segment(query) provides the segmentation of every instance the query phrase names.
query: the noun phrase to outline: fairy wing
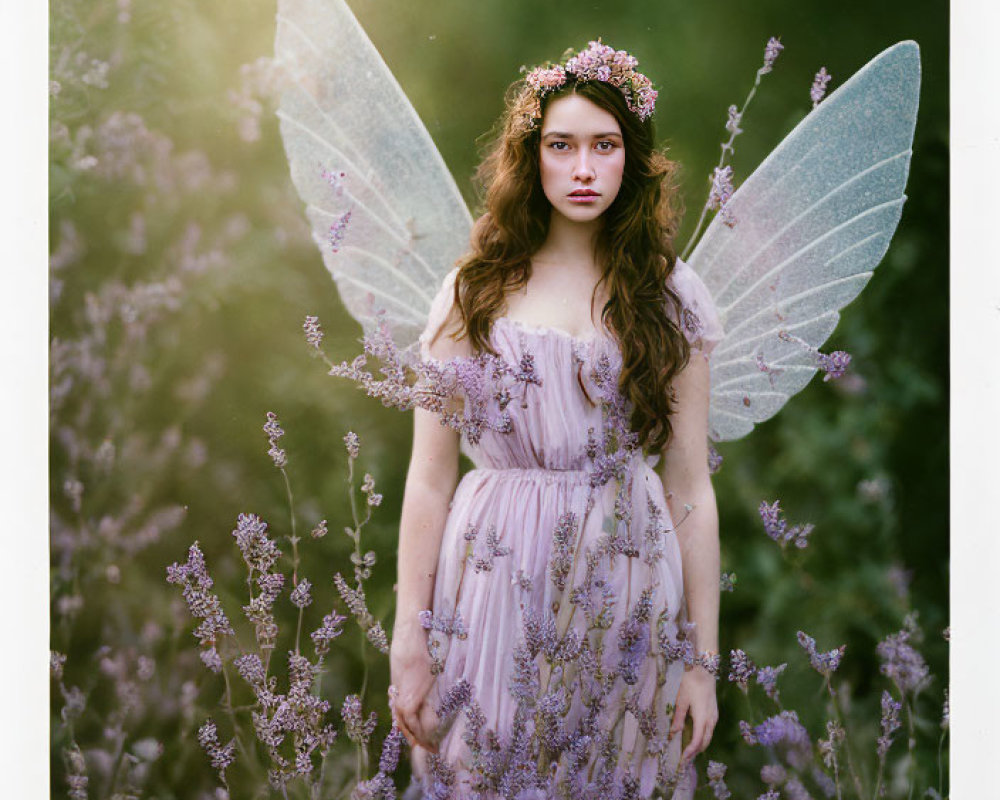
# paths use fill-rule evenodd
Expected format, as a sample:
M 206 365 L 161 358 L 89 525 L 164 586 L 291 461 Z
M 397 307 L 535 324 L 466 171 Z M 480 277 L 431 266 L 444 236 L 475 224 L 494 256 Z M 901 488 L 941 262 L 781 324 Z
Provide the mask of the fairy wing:
M 882 52 L 809 113 L 729 199 L 728 207 L 736 223 L 729 228 L 717 214 L 688 261 L 710 290 L 726 332 L 711 357 L 710 437 L 717 441 L 738 439 L 772 416 L 818 372 L 816 351 L 836 328 L 840 309 L 860 293 L 885 253 L 901 214 L 918 103 L 920 75 L 919 49 L 915 41 L 902 41 Z
M 376 310 L 384 309 L 398 345 L 411 344 L 424 327 L 433 297 L 454 262 L 467 246 L 471 223 L 469 211 L 435 144 L 393 75 L 343 0 L 279 0 L 275 49 L 277 66 L 283 79 L 278 118 L 293 182 L 305 204 L 313 235 L 348 311 L 369 331 L 374 323 Z

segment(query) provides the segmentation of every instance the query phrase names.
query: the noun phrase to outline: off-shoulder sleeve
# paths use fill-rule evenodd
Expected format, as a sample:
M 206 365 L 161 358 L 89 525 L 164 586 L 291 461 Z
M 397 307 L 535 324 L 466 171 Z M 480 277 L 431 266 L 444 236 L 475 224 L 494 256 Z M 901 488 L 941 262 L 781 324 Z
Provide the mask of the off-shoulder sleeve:
M 430 349 L 432 343 L 446 322 L 454 302 L 454 287 L 459 267 L 455 267 L 446 275 L 438 292 L 432 301 L 426 326 L 418 339 L 421 359 L 431 358 Z
M 681 301 L 683 308 L 679 325 L 694 350 L 700 351 L 707 357 L 723 337 L 724 332 L 718 310 L 708 289 L 698 274 L 689 266 L 678 258 L 668 281 Z M 671 304 L 667 307 L 676 322 Z

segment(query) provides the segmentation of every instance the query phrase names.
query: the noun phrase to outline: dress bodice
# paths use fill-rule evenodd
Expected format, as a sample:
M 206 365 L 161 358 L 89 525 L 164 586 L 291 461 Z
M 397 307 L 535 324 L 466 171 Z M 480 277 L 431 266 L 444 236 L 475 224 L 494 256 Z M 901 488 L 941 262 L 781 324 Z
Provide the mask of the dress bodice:
M 620 354 L 613 336 L 599 330 L 587 337 L 577 337 L 557 328 L 532 326 L 503 315 L 494 321 L 491 332 L 491 341 L 499 356 L 510 364 L 521 364 L 527 355 L 540 382 L 519 386 L 522 396 L 514 396 L 508 406 L 511 424 L 508 432 L 486 431 L 478 443 L 467 448 L 477 467 L 494 469 L 537 468 L 553 470 L 580 470 L 585 468 L 588 431 L 600 431 L 602 421 L 601 392 L 595 370 L 600 370 L 616 385 L 621 362 Z

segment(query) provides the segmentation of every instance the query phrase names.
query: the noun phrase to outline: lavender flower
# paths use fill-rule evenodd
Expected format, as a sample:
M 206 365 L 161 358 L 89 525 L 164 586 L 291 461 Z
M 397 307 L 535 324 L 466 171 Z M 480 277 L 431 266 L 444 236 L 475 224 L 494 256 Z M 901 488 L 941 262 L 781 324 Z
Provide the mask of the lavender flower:
M 838 350 L 827 354 L 821 353 L 817 353 L 819 367 L 825 374 L 823 378 L 824 382 L 838 378 L 843 377 L 852 359 L 851 355 L 847 352 Z
M 273 615 L 273 605 L 284 584 L 284 575 L 280 573 L 264 573 L 258 577 L 257 584 L 260 591 L 247 605 L 243 606 L 244 613 L 249 621 L 254 625 L 255 635 L 259 645 L 265 649 L 272 649 L 275 645 L 278 633 L 278 627 Z
M 844 730 L 836 720 L 830 720 L 826 722 L 827 738 L 818 740 L 818 745 L 824 764 L 828 768 L 832 768 L 836 763 L 836 750 L 839 744 L 844 741 L 846 734 Z
M 723 461 L 723 457 L 714 447 L 710 445 L 709 450 L 708 462 L 710 475 L 718 473 L 721 468 Z
M 784 789 L 785 796 L 791 800 L 812 800 L 811 796 L 799 779 L 795 777 L 791 777 L 785 782 Z
M 311 584 L 307 579 L 302 579 L 293 589 L 290 595 L 291 602 L 298 608 L 303 609 L 313 602 L 310 594 Z
M 442 612 L 435 614 L 429 610 L 422 610 L 418 615 L 422 627 L 429 631 L 438 631 L 450 636 L 455 636 L 459 639 L 467 639 L 468 631 L 462 618 L 460 611 L 456 610 L 452 615 Z
M 762 781 L 769 786 L 773 787 L 782 785 L 786 779 L 787 775 L 785 768 L 779 764 L 769 764 L 761 768 L 760 775 Z
M 729 210 L 728 203 L 734 192 L 732 181 L 733 171 L 731 166 L 727 165 L 723 167 L 715 167 L 711 179 L 711 186 L 708 199 L 708 208 L 713 209 L 718 209 L 724 223 L 729 227 L 733 227 L 736 221 Z
M 247 654 L 235 659 L 234 664 L 238 672 L 245 681 L 253 687 L 263 686 L 266 682 L 266 672 L 263 663 L 257 654 Z
M 87 790 L 89 781 L 86 771 L 86 761 L 78 745 L 74 744 L 63 751 L 67 764 L 67 774 L 66 779 L 69 790 L 68 795 L 72 800 L 87 800 L 88 796 Z
M 773 747 L 779 744 L 796 745 L 809 744 L 808 732 L 800 722 L 795 711 L 782 711 L 777 715 L 768 718 L 754 728 L 754 735 L 760 746 Z
M 880 758 L 884 758 L 892 743 L 892 734 L 902 726 L 898 717 L 903 703 L 894 700 L 889 692 L 884 690 L 881 699 L 881 718 L 880 722 L 881 734 L 877 741 L 877 751 Z
M 904 695 L 908 690 L 918 694 L 930 681 L 929 669 L 921 654 L 908 643 L 917 630 L 911 616 L 907 621 L 907 626 L 895 634 L 890 635 L 877 645 L 876 651 L 881 660 L 880 671 L 892 680 Z
M 303 324 L 303 329 L 306 341 L 309 345 L 318 350 L 320 349 L 322 340 L 324 336 L 318 317 L 307 315 Z
M 349 458 L 354 459 L 359 457 L 360 441 L 358 435 L 352 431 L 349 431 L 343 438 L 344 442 L 346 446 Z
M 913 570 L 908 570 L 899 564 L 893 564 L 888 569 L 886 573 L 886 579 L 899 599 L 903 600 L 909 595 L 909 585 L 913 575 Z
M 367 472 L 364 476 L 363 483 L 361 487 L 362 492 L 367 496 L 367 505 L 371 507 L 376 507 L 380 505 L 382 501 L 382 495 L 374 492 L 375 485 L 373 476 Z
M 495 525 L 490 525 L 487 530 L 487 551 L 484 557 L 477 557 L 473 559 L 473 566 L 476 573 L 491 572 L 493 568 L 495 558 L 510 555 L 512 547 L 500 544 Z
M 287 459 L 286 452 L 277 445 L 277 440 L 285 434 L 279 423 L 276 415 L 269 410 L 266 415 L 267 421 L 263 427 L 269 441 L 270 447 L 268 454 L 272 459 L 276 467 L 283 468 L 287 463 Z
M 325 537 L 328 532 L 328 527 L 327 520 L 323 519 L 312 529 L 311 534 L 312 538 L 317 539 Z
M 235 739 L 230 740 L 225 746 L 220 745 L 216 725 L 210 717 L 201 727 L 198 732 L 198 741 L 209 757 L 213 768 L 218 770 L 220 781 L 226 784 L 225 773 L 226 769 L 232 764 L 235 758 Z
M 553 584 L 560 593 L 566 589 L 566 579 L 572 566 L 573 556 L 573 546 L 575 542 L 578 522 L 576 515 L 571 512 L 567 512 L 560 515 L 552 539 L 552 547 L 549 560 L 548 569 Z
M 374 711 L 370 712 L 367 722 L 363 718 L 362 713 L 361 698 L 357 695 L 353 694 L 346 697 L 341 709 L 341 715 L 345 725 L 345 729 L 349 738 L 356 743 L 365 746 L 368 742 L 377 725 L 377 715 Z
M 725 783 L 724 777 L 728 767 L 723 763 L 709 760 L 706 772 L 710 787 L 713 791 L 715 797 L 719 800 L 727 800 L 731 797 L 731 793 Z
M 50 651 L 50 676 L 56 680 L 61 681 L 63 676 L 63 671 L 64 665 L 67 659 L 66 655 L 53 650 L 54 651 Z
M 809 655 L 811 666 L 818 672 L 828 678 L 839 666 L 846 648 L 846 644 L 825 653 L 817 652 L 815 640 L 802 631 L 797 631 L 797 637 L 800 645 L 806 650 Z
M 472 697 L 472 686 L 466 679 L 461 679 L 450 687 L 445 693 L 436 710 L 440 725 L 444 724 L 465 707 L 470 701 Z
M 814 528 L 811 523 L 789 527 L 787 523 L 780 515 L 780 501 L 776 500 L 772 504 L 762 501 L 759 508 L 759 513 L 767 535 L 784 549 L 789 543 L 793 543 L 797 548 L 802 549 L 806 547 L 808 543 L 807 538 Z
M 237 527 L 232 532 L 246 564 L 253 571 L 267 573 L 281 554 L 272 540 L 267 537 L 267 523 L 254 514 L 239 513 L 237 521 Z
M 764 63 L 758 72 L 762 75 L 772 72 L 773 65 L 779 54 L 784 48 L 779 38 L 771 37 L 768 41 L 765 48 Z
M 375 619 L 368 610 L 364 591 L 359 582 L 357 589 L 350 588 L 339 572 L 334 577 L 334 582 L 339 594 L 365 632 L 367 637 L 380 652 L 388 653 L 388 643 L 382 626 Z
M 538 669 L 533 656 L 527 644 L 522 641 L 515 646 L 513 657 L 513 666 L 509 681 L 508 690 L 511 695 L 520 704 L 533 705 L 540 687 Z
M 314 648 L 317 656 L 321 657 L 326 655 L 329 651 L 331 642 L 343 632 L 342 628 L 337 627 L 347 619 L 335 611 L 323 617 L 321 626 L 310 634 L 314 644 Z
M 741 649 L 730 651 L 730 668 L 728 680 L 736 683 L 744 694 L 748 694 L 748 684 L 750 680 L 754 675 L 756 668 L 754 664 L 747 654 Z
M 649 624 L 652 608 L 652 589 L 644 589 L 628 617 L 619 630 L 618 648 L 621 653 L 619 668 L 623 682 L 628 685 L 634 685 L 638 682 L 641 666 L 645 662 L 649 648 L 650 633 Z
M 780 702 L 779 692 L 776 686 L 777 679 L 787 666 L 787 663 L 783 663 L 776 667 L 768 666 L 762 667 L 757 670 L 756 679 L 758 684 L 762 686 L 768 697 L 777 703 Z
M 797 344 L 810 353 L 815 360 L 817 368 L 825 373 L 823 381 L 843 377 L 851 361 L 851 355 L 843 351 L 835 351 L 829 354 L 824 354 L 804 340 L 784 330 L 777 332 L 780 340 Z
M 660 622 L 659 641 L 660 648 L 668 664 L 677 661 L 683 661 L 686 666 L 694 664 L 696 653 L 694 634 L 696 629 L 696 622 L 686 622 L 682 623 L 673 639 L 668 638 L 664 620 L 661 618 Z
M 222 608 L 218 597 L 209 591 L 213 585 L 213 581 L 207 572 L 203 555 L 196 542 L 190 546 L 187 563 L 181 565 L 176 562 L 167 568 L 167 581 L 181 586 L 184 599 L 192 615 L 203 620 L 194 633 L 203 648 L 207 645 L 209 649 L 203 651 L 202 659 L 211 670 L 218 672 L 221 668 L 221 661 L 215 649 L 216 642 L 226 635 L 233 635 L 234 631 Z
M 825 95 L 827 85 L 831 79 L 832 76 L 826 72 L 825 65 L 816 73 L 810 92 L 810 96 L 814 108 L 818 105 Z
M 813 766 L 811 773 L 813 779 L 816 784 L 823 793 L 825 797 L 832 798 L 837 793 L 837 785 L 834 780 L 829 777 L 826 773 L 817 766 Z

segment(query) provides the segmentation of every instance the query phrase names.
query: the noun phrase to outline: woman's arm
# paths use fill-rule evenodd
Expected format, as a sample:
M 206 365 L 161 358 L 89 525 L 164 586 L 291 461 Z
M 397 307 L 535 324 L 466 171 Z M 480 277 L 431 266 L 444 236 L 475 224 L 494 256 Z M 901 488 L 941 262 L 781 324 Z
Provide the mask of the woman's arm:
M 437 414 L 419 408 L 414 411 L 413 448 L 406 480 L 400 525 L 397 571 L 397 608 L 394 626 L 397 633 L 409 628 L 421 630 L 418 612 L 431 607 L 440 546 L 450 501 L 457 484 L 459 459 L 459 437 L 455 431 L 441 424 Z
M 457 484 L 459 464 L 459 433 L 444 425 L 436 413 L 418 408 L 414 412 L 413 446 L 404 492 L 400 524 L 400 537 L 397 562 L 397 609 L 394 625 L 397 632 L 422 631 L 417 615 L 420 611 L 431 607 L 441 541 L 451 499 Z M 461 329 L 459 312 L 451 302 L 436 329 L 427 331 L 421 341 L 421 352 L 423 357 L 442 361 L 470 354 L 467 339 L 455 339 Z M 447 288 L 442 291 L 442 297 L 446 302 L 451 299 Z
M 438 722 L 436 712 L 424 701 L 434 682 L 427 644 L 427 635 L 419 620 L 419 611 L 433 607 L 433 596 L 441 544 L 451 500 L 457 484 L 459 465 L 459 434 L 443 424 L 436 413 L 417 408 L 414 413 L 413 447 L 405 486 L 401 517 L 397 563 L 396 610 L 390 655 L 391 682 L 398 693 L 393 704 L 393 713 L 399 727 L 412 746 L 420 745 L 434 753 L 438 749 L 434 732 Z M 423 356 L 444 360 L 461 353 L 462 345 L 439 331 L 430 340 L 421 342 Z
M 672 435 L 659 466 L 659 471 L 665 487 L 682 554 L 685 589 L 689 620 L 695 623 L 698 650 L 718 651 L 718 627 L 720 556 L 717 507 L 708 467 L 709 364 L 698 350 L 693 350 L 690 362 L 674 379 L 676 402 L 672 422 Z M 693 507 L 689 512 L 685 504 Z
M 695 623 L 695 642 L 698 650 L 718 652 L 720 553 L 717 506 L 708 468 L 708 422 L 710 375 L 708 360 L 700 351 L 693 349 L 689 363 L 674 379 L 673 386 L 676 393 L 675 411 L 672 418 L 672 435 L 659 466 L 681 551 L 688 620 Z M 707 747 L 718 716 L 715 694 L 715 678 L 698 665 L 684 675 L 671 730 L 673 734 L 683 726 L 685 713 L 690 709 L 694 729 L 691 743 L 684 753 L 686 759 Z

